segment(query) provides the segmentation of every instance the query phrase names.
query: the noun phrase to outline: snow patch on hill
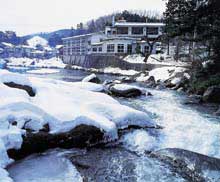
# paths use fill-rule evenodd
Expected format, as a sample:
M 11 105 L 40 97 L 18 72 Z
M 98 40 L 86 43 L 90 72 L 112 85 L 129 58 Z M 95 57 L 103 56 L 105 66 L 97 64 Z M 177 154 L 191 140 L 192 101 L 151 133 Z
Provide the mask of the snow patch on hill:
M 35 46 L 40 45 L 44 47 L 48 45 L 48 41 L 45 39 L 39 36 L 34 36 L 34 37 L 28 40 L 27 41 L 28 45 L 32 47 L 37 47 Z

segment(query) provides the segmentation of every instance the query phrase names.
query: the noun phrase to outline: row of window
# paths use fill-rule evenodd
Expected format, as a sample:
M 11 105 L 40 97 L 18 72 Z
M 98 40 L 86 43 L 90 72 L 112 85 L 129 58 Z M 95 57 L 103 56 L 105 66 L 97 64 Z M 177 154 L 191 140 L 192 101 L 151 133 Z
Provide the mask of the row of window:
M 108 44 L 107 47 L 107 52 L 110 53 L 114 53 L 115 51 L 115 45 L 113 44 Z M 124 44 L 118 44 L 117 47 L 117 52 L 120 53 L 124 53 L 125 51 L 125 49 Z M 128 44 L 130 45 L 127 45 L 127 53 L 132 53 L 132 45 Z
M 133 35 L 143 35 L 144 31 L 144 27 L 132 27 L 131 32 Z M 158 27 L 148 27 L 146 30 L 147 35 L 157 35 L 158 33 Z M 117 34 L 128 34 L 128 27 L 118 27 L 117 30 Z

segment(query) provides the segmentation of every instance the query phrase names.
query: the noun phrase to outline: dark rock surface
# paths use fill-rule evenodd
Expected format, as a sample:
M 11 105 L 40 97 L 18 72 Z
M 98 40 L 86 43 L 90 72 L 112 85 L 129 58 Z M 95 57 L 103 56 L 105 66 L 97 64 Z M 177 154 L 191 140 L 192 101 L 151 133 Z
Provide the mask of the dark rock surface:
M 76 167 L 83 177 L 85 182 L 135 182 L 139 181 L 148 182 L 167 182 L 171 181 L 173 182 L 180 181 L 181 177 L 176 173 L 169 170 L 169 166 L 161 163 L 156 159 L 145 156 L 140 156 L 123 148 L 115 146 L 110 147 L 92 149 L 80 155 L 72 155 L 70 158 L 72 162 Z
M 28 96 L 34 97 L 36 94 L 33 88 L 27 85 L 23 85 L 12 82 L 7 82 L 3 84 L 7 85 L 9 87 L 19 89 L 24 90 L 30 95 Z
M 157 158 L 164 162 L 173 166 L 174 170 L 175 171 L 181 174 L 181 176 L 191 182 L 216 182 L 220 181 L 220 159 L 214 158 L 197 153 L 181 149 L 175 148 L 169 148 L 171 149 L 166 149 L 160 150 L 151 154 L 152 156 Z
M 108 92 L 109 94 L 117 97 L 121 97 L 130 98 L 140 96 L 143 94 L 142 90 L 137 88 L 138 87 L 131 87 L 127 89 L 126 88 L 124 89 L 116 89 L 118 88 L 113 86 L 115 85 L 112 85 L 108 87 Z
M 203 101 L 206 102 L 220 103 L 220 87 L 218 86 L 211 86 L 213 87 L 209 87 L 205 92 L 203 95 Z
M 35 153 L 43 152 L 48 149 L 55 148 L 60 147 L 58 148 L 63 148 L 67 149 L 75 147 L 82 148 L 90 146 L 96 144 L 104 139 L 104 135 L 102 131 L 99 129 L 93 126 L 84 125 L 80 125 L 70 131 L 65 133 L 51 134 L 47 132 L 43 131 L 41 131 L 37 133 L 27 132 L 25 136 L 23 136 L 23 143 L 21 149 L 17 150 L 13 149 L 8 150 L 8 153 L 11 158 L 16 159 L 20 159 L 25 157 L 30 154 Z

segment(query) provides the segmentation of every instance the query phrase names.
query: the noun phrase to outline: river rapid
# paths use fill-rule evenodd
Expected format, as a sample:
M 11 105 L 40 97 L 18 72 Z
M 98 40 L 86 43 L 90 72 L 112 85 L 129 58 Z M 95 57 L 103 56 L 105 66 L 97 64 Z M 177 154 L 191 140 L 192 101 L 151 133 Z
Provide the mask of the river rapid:
M 61 150 L 57 149 L 41 154 L 31 156 L 15 163 L 8 169 L 11 177 L 16 182 L 24 182 L 28 181 L 33 182 L 68 181 L 83 181 L 79 176 L 78 170 L 85 177 L 84 181 L 122 181 L 157 182 L 194 181 L 189 179 L 180 173 L 174 170 L 166 163 L 146 155 L 147 151 L 156 151 L 168 148 L 175 148 L 187 150 L 205 155 L 211 157 L 220 158 L 220 118 L 214 116 L 206 113 L 202 110 L 185 104 L 186 100 L 188 99 L 186 95 L 169 90 L 158 90 L 147 88 L 142 84 L 134 83 L 137 85 L 151 92 L 153 96 L 143 96 L 136 98 L 127 99 L 121 98 L 115 98 L 123 104 L 148 113 L 163 129 L 133 129 L 122 133 L 120 138 L 116 144 L 107 146 L 102 148 L 94 148 L 90 150 L 81 150 L 77 149 L 67 150 Z M 61 70 L 57 73 L 47 74 L 31 74 L 26 72 L 30 69 L 22 68 L 9 68 L 10 71 L 17 72 L 31 76 L 43 77 L 48 78 L 58 79 L 71 82 L 79 81 L 90 73 L 82 71 L 70 70 Z M 207 177 L 203 171 L 203 176 L 208 178 L 204 181 L 220 181 L 220 171 L 215 170 Z M 99 74 L 97 76 L 103 80 L 118 79 L 118 76 Z M 76 167 L 69 165 L 70 160 Z M 44 179 L 42 176 L 46 176 Z

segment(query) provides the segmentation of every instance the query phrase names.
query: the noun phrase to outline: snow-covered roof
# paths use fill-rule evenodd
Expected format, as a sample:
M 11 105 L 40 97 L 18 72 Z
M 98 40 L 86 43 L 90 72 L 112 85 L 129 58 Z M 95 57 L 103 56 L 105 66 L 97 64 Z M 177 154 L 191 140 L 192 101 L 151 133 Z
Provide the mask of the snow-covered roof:
M 62 40 L 74 39 L 77 38 L 88 37 L 94 35 L 104 34 L 102 33 L 104 32 L 94 32 L 96 33 L 92 33 L 80 35 L 69 37 L 63 38 Z
M 90 45 L 94 46 L 98 46 L 103 44 L 103 42 L 95 42 L 97 43 L 93 43 Z
M 48 46 L 43 48 L 45 49 L 44 50 L 48 51 L 52 51 L 52 48 Z
M 54 48 L 59 49 L 63 47 L 63 45 L 62 45 L 56 45 L 56 47 Z
M 165 24 L 163 23 L 150 23 L 136 22 L 116 22 L 115 25 L 116 27 L 119 26 L 117 27 L 122 26 L 120 27 L 127 26 L 125 27 L 129 26 L 144 27 L 158 27 L 165 26 Z
M 4 44 L 2 45 L 9 47 L 14 47 L 14 45 L 10 43 L 3 42 L 0 44 Z
M 32 53 L 37 54 L 44 54 L 44 52 L 39 50 L 35 50 L 37 51 L 32 51 Z

